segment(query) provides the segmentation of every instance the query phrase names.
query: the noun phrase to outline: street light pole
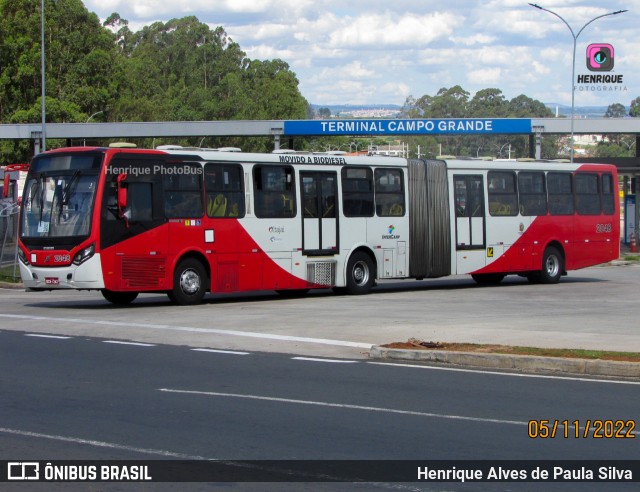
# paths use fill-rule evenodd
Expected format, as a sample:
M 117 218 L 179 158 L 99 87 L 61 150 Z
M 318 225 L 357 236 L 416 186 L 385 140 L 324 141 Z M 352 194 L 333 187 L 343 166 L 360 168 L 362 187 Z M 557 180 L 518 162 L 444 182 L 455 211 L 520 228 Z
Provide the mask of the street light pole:
M 46 152 L 46 101 L 45 78 L 45 17 L 44 0 L 41 0 L 41 118 L 42 134 L 41 138 L 42 142 L 42 152 Z
M 615 15 L 626 12 L 628 10 L 621 10 L 601 15 L 592 19 L 584 25 L 582 27 L 576 34 L 571 26 L 567 22 L 566 20 L 557 13 L 533 3 L 529 3 L 529 5 L 536 8 L 547 12 L 559 18 L 569 29 L 573 38 L 572 76 L 571 77 L 571 93 L 572 97 L 571 106 L 571 127 L 570 150 L 570 159 L 572 163 L 574 159 L 574 130 L 575 108 L 575 64 L 577 40 L 579 36 L 585 28 L 596 20 L 608 16 Z
M 91 119 L 92 119 L 96 116 L 103 113 L 103 111 L 99 111 L 90 115 L 86 121 L 86 123 L 89 123 Z M 86 146 L 86 137 L 83 141 L 83 146 Z

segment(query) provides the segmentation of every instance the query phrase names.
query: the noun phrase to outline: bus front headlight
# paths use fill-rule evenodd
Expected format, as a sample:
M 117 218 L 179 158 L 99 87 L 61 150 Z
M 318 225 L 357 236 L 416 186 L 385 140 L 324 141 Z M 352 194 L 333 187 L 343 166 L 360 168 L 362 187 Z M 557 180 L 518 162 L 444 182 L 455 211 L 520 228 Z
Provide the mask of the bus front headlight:
M 93 242 L 91 245 L 78 252 L 74 257 L 73 262 L 74 265 L 80 265 L 89 259 L 94 255 L 95 251 L 95 245 Z

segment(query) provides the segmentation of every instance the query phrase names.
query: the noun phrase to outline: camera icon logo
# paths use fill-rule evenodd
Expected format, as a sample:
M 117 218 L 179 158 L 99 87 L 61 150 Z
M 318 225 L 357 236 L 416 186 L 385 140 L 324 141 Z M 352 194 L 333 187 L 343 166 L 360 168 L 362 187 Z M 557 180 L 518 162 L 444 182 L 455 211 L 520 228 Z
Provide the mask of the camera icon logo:
M 614 66 L 614 49 L 611 44 L 603 43 L 596 43 L 588 45 L 586 52 L 586 64 L 588 69 L 595 72 L 606 71 L 611 71 Z
M 39 480 L 39 470 L 40 466 L 39 462 L 7 462 L 7 480 Z

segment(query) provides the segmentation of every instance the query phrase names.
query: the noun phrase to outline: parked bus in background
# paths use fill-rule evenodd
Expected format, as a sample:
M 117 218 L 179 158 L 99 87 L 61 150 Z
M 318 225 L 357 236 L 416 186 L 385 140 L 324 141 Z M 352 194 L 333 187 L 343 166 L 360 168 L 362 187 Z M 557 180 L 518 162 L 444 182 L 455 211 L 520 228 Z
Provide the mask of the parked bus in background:
M 27 289 L 98 289 L 110 303 L 131 303 L 140 293 L 165 292 L 176 304 L 198 304 L 207 292 L 220 293 L 272 290 L 296 295 L 320 287 L 353 294 L 366 294 L 379 279 L 422 279 L 469 273 L 478 283 L 497 283 L 510 274 L 525 276 L 532 282 L 556 284 L 564 273 L 619 258 L 619 210 L 616 167 L 610 165 L 545 162 L 492 162 L 472 160 L 424 160 L 301 153 L 255 154 L 175 147 L 152 150 L 84 147 L 54 150 L 36 156 L 31 165 L 22 202 L 19 254 L 21 275 Z
M 22 195 L 23 190 L 27 174 L 29 168 L 29 164 L 12 164 L 0 167 L 0 199 L 9 201 L 15 203 L 17 203 Z

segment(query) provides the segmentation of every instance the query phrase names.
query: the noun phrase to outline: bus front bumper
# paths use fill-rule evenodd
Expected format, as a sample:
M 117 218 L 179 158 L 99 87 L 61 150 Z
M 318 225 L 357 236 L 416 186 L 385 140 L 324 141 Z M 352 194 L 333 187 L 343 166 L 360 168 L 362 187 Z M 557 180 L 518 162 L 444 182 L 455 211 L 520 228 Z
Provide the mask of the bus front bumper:
M 41 290 L 66 289 L 89 290 L 104 288 L 104 282 L 103 278 L 100 258 L 100 254 L 96 254 L 79 266 L 73 264 L 62 267 L 42 267 L 31 265 L 26 265 L 19 261 L 22 280 L 26 288 Z

